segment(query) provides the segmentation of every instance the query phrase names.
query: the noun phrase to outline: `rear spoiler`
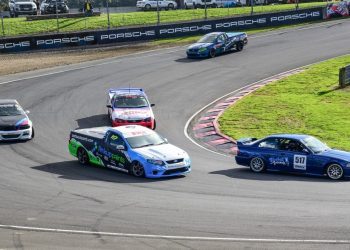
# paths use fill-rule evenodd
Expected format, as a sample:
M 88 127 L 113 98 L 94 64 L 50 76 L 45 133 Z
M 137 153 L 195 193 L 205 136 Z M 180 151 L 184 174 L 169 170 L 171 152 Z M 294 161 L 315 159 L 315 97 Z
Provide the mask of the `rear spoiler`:
M 238 140 L 237 141 L 237 146 L 242 145 L 251 144 L 253 142 L 259 140 L 256 138 L 242 138 Z
M 110 88 L 108 91 L 108 93 L 111 99 L 114 95 L 114 94 L 119 93 L 117 92 L 122 93 L 135 93 L 144 92 L 142 88 Z

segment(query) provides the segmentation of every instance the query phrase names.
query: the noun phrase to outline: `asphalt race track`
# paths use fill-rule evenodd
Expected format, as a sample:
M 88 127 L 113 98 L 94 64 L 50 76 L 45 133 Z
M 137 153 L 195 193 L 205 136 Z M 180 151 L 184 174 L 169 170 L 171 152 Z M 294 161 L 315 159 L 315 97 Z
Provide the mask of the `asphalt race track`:
M 229 249 L 238 248 L 257 249 L 261 248 L 288 249 L 350 249 L 350 218 L 349 181 L 334 182 L 324 178 L 269 173 L 256 174 L 234 164 L 234 159 L 209 152 L 192 143 L 183 133 L 187 120 L 198 110 L 218 97 L 253 82 L 281 72 L 336 56 L 350 53 L 350 20 L 343 20 L 302 28 L 262 34 L 252 36 L 247 47 L 242 52 L 232 53 L 207 60 L 190 60 L 185 58 L 185 48 L 176 48 L 105 60 L 0 78 L 0 98 L 16 98 L 25 109 L 29 109 L 35 126 L 36 136 L 34 140 L 26 143 L 0 143 L 0 249 L 89 249 Z M 90 166 L 82 167 L 69 155 L 67 146 L 70 129 L 108 125 L 105 105 L 106 101 L 106 90 L 111 87 L 129 86 L 145 88 L 152 103 L 156 104 L 157 131 L 164 135 L 172 143 L 185 149 L 191 155 L 193 172 L 186 177 L 157 180 L 139 179 L 117 171 Z M 34 227 L 53 230 L 24 230 L 8 226 Z

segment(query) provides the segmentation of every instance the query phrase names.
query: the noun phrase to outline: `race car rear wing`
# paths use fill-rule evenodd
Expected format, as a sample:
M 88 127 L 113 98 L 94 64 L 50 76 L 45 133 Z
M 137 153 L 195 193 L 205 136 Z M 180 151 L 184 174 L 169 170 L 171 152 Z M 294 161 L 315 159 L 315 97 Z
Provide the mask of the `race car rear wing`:
M 258 140 L 257 138 L 242 138 L 238 140 L 237 141 L 237 146 L 240 146 L 250 144 Z
M 109 98 L 112 98 L 116 93 L 120 94 L 135 93 L 133 94 L 140 93 L 144 93 L 143 89 L 141 88 L 112 88 L 108 90 Z

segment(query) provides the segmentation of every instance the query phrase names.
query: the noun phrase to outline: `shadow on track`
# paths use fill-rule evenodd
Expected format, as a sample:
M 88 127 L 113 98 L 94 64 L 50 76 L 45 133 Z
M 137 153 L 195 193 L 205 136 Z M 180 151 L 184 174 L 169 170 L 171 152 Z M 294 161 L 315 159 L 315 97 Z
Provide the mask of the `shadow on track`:
M 212 60 L 215 58 L 191 58 L 183 57 L 185 58 L 180 58 L 175 60 L 175 62 L 186 63 L 191 63 L 207 60 Z M 217 55 L 214 57 L 219 57 L 231 54 L 237 53 L 239 52 L 235 50 L 230 50 L 232 51 L 223 52 L 225 53 Z
M 23 144 L 32 140 L 7 140 L 5 141 L 0 141 L 0 146 L 3 145 L 8 145 L 19 144 Z
M 279 172 L 267 171 L 263 173 L 254 173 L 248 168 L 232 168 L 234 169 L 229 169 L 210 172 L 210 174 L 214 174 L 223 175 L 231 178 L 240 179 L 252 180 L 265 181 L 293 181 L 316 182 L 340 182 L 336 181 L 331 180 L 324 176 L 319 176 L 305 175 L 293 173 Z M 339 181 L 348 181 L 346 179 Z
M 111 126 L 111 123 L 109 119 L 107 114 L 98 114 L 100 115 L 96 115 L 88 117 L 83 118 L 76 120 L 78 125 L 78 128 L 76 129 L 81 129 L 88 128 L 106 126 Z
M 46 172 L 53 174 L 59 175 L 58 178 L 69 179 L 67 180 L 92 181 L 99 181 L 119 183 L 146 183 L 164 181 L 170 180 L 174 180 L 185 177 L 184 176 L 167 178 L 155 179 L 138 178 L 122 172 L 108 168 L 100 167 L 92 165 L 84 166 L 80 165 L 77 161 L 65 161 L 61 162 L 53 163 L 32 167 L 33 169 Z

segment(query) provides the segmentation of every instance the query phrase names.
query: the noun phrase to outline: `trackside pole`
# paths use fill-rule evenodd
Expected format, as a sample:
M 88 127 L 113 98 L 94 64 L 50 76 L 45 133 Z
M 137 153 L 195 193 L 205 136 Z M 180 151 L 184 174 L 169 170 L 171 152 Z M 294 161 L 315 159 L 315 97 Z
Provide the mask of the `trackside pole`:
M 1 18 L 2 32 L 3 36 L 5 36 L 5 31 L 4 27 L 3 16 L 1 12 L 0 11 Z

